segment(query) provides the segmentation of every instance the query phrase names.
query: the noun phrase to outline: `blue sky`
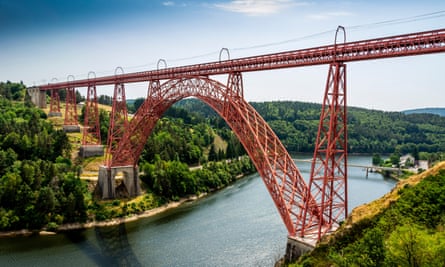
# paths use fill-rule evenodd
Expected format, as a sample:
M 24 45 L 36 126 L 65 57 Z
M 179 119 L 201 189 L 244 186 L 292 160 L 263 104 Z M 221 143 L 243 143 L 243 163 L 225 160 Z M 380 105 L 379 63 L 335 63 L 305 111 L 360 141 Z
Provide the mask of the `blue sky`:
M 224 47 L 229 49 L 232 58 L 331 44 L 338 24 L 346 27 L 348 41 L 372 38 L 434 29 L 445 28 L 445 1 L 390 1 L 386 0 L 364 1 L 259 0 L 202 0 L 79 0 L 73 1 L 51 0 L 0 0 L 0 80 L 22 81 L 29 86 L 45 83 L 55 80 L 64 81 L 68 75 L 74 75 L 77 79 L 86 78 L 89 71 L 95 71 L 97 76 L 112 75 L 116 67 L 120 66 L 127 72 L 155 69 L 158 59 L 165 59 L 168 66 L 177 66 L 218 60 L 219 50 Z M 445 107 L 444 84 L 445 54 L 432 55 L 351 63 L 348 64 L 348 101 L 350 105 L 391 111 L 422 107 Z M 250 101 L 291 100 L 321 103 L 327 74 L 327 65 L 244 74 L 245 98 Z M 146 84 L 127 84 L 127 98 L 133 98 L 146 95 Z M 111 87 L 98 87 L 98 94 L 112 94 Z M 223 82 L 227 77 L 215 77 Z M 87 89 L 78 89 L 84 94 Z

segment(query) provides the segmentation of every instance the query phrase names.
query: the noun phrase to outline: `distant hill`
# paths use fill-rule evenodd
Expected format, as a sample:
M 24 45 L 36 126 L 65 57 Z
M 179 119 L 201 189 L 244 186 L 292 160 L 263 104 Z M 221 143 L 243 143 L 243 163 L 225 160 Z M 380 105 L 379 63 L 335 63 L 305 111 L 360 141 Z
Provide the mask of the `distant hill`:
M 350 153 L 375 153 L 390 154 L 394 152 L 396 148 L 403 154 L 412 152 L 416 146 L 419 151 L 433 153 L 445 150 L 445 116 L 440 116 L 428 113 L 418 114 L 405 114 L 401 112 L 387 112 L 354 107 L 349 107 L 348 112 L 348 148 Z M 274 101 L 272 102 L 254 102 L 250 103 L 265 120 L 274 131 L 286 148 L 290 151 L 310 153 L 314 151 L 315 142 L 319 125 L 321 104 L 287 101 Z M 176 110 L 168 111 L 166 115 L 179 115 L 181 109 L 192 111 L 194 115 L 186 119 L 183 115 L 185 124 L 199 117 L 206 118 L 213 125 L 222 126 L 226 124 L 223 119 L 207 105 L 196 99 L 185 99 L 175 104 Z
M 423 108 L 419 109 L 414 109 L 402 111 L 402 113 L 407 114 L 414 114 L 421 113 L 434 114 L 445 117 L 445 108 Z

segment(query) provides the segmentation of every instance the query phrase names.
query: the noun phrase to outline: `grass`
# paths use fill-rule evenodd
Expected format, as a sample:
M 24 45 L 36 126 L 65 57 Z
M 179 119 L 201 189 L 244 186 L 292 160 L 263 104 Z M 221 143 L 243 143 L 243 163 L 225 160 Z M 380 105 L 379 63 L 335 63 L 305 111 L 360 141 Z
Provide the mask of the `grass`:
M 128 217 L 134 215 L 140 214 L 146 211 L 159 207 L 166 203 L 162 199 L 156 196 L 151 193 L 146 193 L 142 195 L 137 197 L 130 200 L 122 199 L 106 200 L 102 200 L 96 201 L 94 205 L 92 199 L 90 199 L 89 217 L 99 221 L 110 220 L 108 219 Z
M 216 151 L 223 150 L 221 151 L 226 151 L 227 147 L 227 142 L 223 140 L 220 136 L 216 134 L 214 138 L 214 144 Z
M 83 170 L 87 172 L 97 172 L 99 171 L 99 167 L 104 164 L 104 156 L 98 156 L 96 157 L 89 157 L 84 159 L 83 162 Z
M 388 207 L 388 206 L 399 198 L 399 190 L 405 187 L 407 184 L 412 186 L 417 184 L 423 179 L 428 176 L 438 174 L 439 170 L 445 169 L 445 161 L 444 161 L 437 164 L 431 168 L 419 174 L 413 175 L 406 179 L 400 181 L 390 192 L 386 194 L 381 198 L 355 208 L 350 215 L 347 220 L 346 225 L 351 225 L 360 221 L 367 218 L 371 218 L 375 216 Z

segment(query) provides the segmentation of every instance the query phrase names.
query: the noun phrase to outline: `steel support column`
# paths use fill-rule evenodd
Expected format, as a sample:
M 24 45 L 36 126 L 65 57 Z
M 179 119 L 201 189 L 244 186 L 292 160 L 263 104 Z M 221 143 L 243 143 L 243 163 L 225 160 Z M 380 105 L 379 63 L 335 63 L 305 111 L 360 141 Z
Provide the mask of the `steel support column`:
M 59 90 L 51 90 L 50 107 L 50 114 L 60 114 L 61 116 L 60 103 Z
M 76 97 L 75 88 L 73 87 L 68 87 L 66 90 L 66 99 L 65 116 L 64 125 L 76 125 L 78 124 L 77 117 L 77 112 Z
M 82 141 L 82 145 L 100 145 L 101 143 L 100 127 L 99 120 L 99 113 L 97 95 L 96 88 L 95 84 L 89 84 L 87 91 L 87 96 L 85 104 L 84 119 L 83 137 Z
M 109 126 L 107 145 L 105 161 L 105 165 L 109 168 L 111 167 L 112 155 L 114 155 L 117 145 L 123 138 L 124 132 L 127 128 L 128 122 L 128 116 L 126 102 L 125 92 L 125 88 L 123 83 L 117 82 L 115 85 L 114 90 L 112 110 L 110 116 L 110 128 Z
M 77 110 L 76 95 L 75 88 L 70 86 L 66 90 L 66 95 L 65 116 L 63 128 L 65 132 L 80 132 L 80 128 L 78 124 L 77 114 Z
M 319 126 L 311 170 L 310 182 L 309 184 L 310 192 L 317 202 L 306 203 L 306 210 L 317 209 L 321 211 L 322 217 L 318 225 L 318 240 L 327 232 L 334 230 L 339 226 L 340 222 L 346 218 L 347 214 L 347 116 L 346 93 L 346 65 L 338 62 L 330 64 L 329 71 L 320 118 Z

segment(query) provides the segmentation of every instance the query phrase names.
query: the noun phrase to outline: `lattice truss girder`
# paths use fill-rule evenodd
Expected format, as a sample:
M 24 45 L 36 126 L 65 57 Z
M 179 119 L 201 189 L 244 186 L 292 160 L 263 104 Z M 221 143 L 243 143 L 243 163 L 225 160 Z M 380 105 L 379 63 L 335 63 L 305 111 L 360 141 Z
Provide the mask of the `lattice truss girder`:
M 87 95 L 85 104 L 84 119 L 84 123 L 82 145 L 100 145 L 101 143 L 100 127 L 99 120 L 99 113 L 97 96 L 96 87 L 94 84 L 90 84 L 87 89 Z
M 303 211 L 306 202 L 312 203 L 314 201 L 309 192 L 306 184 L 294 162 L 276 135 L 260 115 L 243 99 L 242 77 L 240 73 L 229 74 L 229 81 L 227 86 L 206 77 L 195 77 L 171 80 L 160 85 L 159 81 L 150 81 L 148 96 L 131 121 L 123 138 L 114 153 L 111 166 L 136 165 L 148 137 L 151 133 L 157 121 L 170 106 L 181 99 L 188 97 L 197 97 L 214 109 L 219 115 L 223 117 L 238 137 L 254 163 L 262 178 L 287 228 L 289 235 L 293 236 L 301 232 L 304 218 Z M 311 210 L 307 216 L 311 222 L 316 222 L 319 215 L 318 210 Z
M 64 125 L 76 125 L 78 124 L 77 117 L 77 108 L 76 97 L 75 88 L 73 87 L 68 87 L 66 90 L 66 99 L 65 116 Z
M 310 191 L 315 200 L 313 209 L 317 209 L 321 211 L 323 215 L 319 224 L 313 224 L 309 226 L 313 231 L 318 233 L 318 240 L 326 233 L 339 225 L 341 221 L 345 219 L 347 212 L 347 141 L 346 86 L 346 65 L 339 63 L 334 63 L 330 65 L 322 109 L 320 117 L 320 122 L 311 170 L 310 185 Z M 311 205 L 309 202 L 308 206 L 309 210 Z M 308 232 L 310 229 L 304 229 Z

